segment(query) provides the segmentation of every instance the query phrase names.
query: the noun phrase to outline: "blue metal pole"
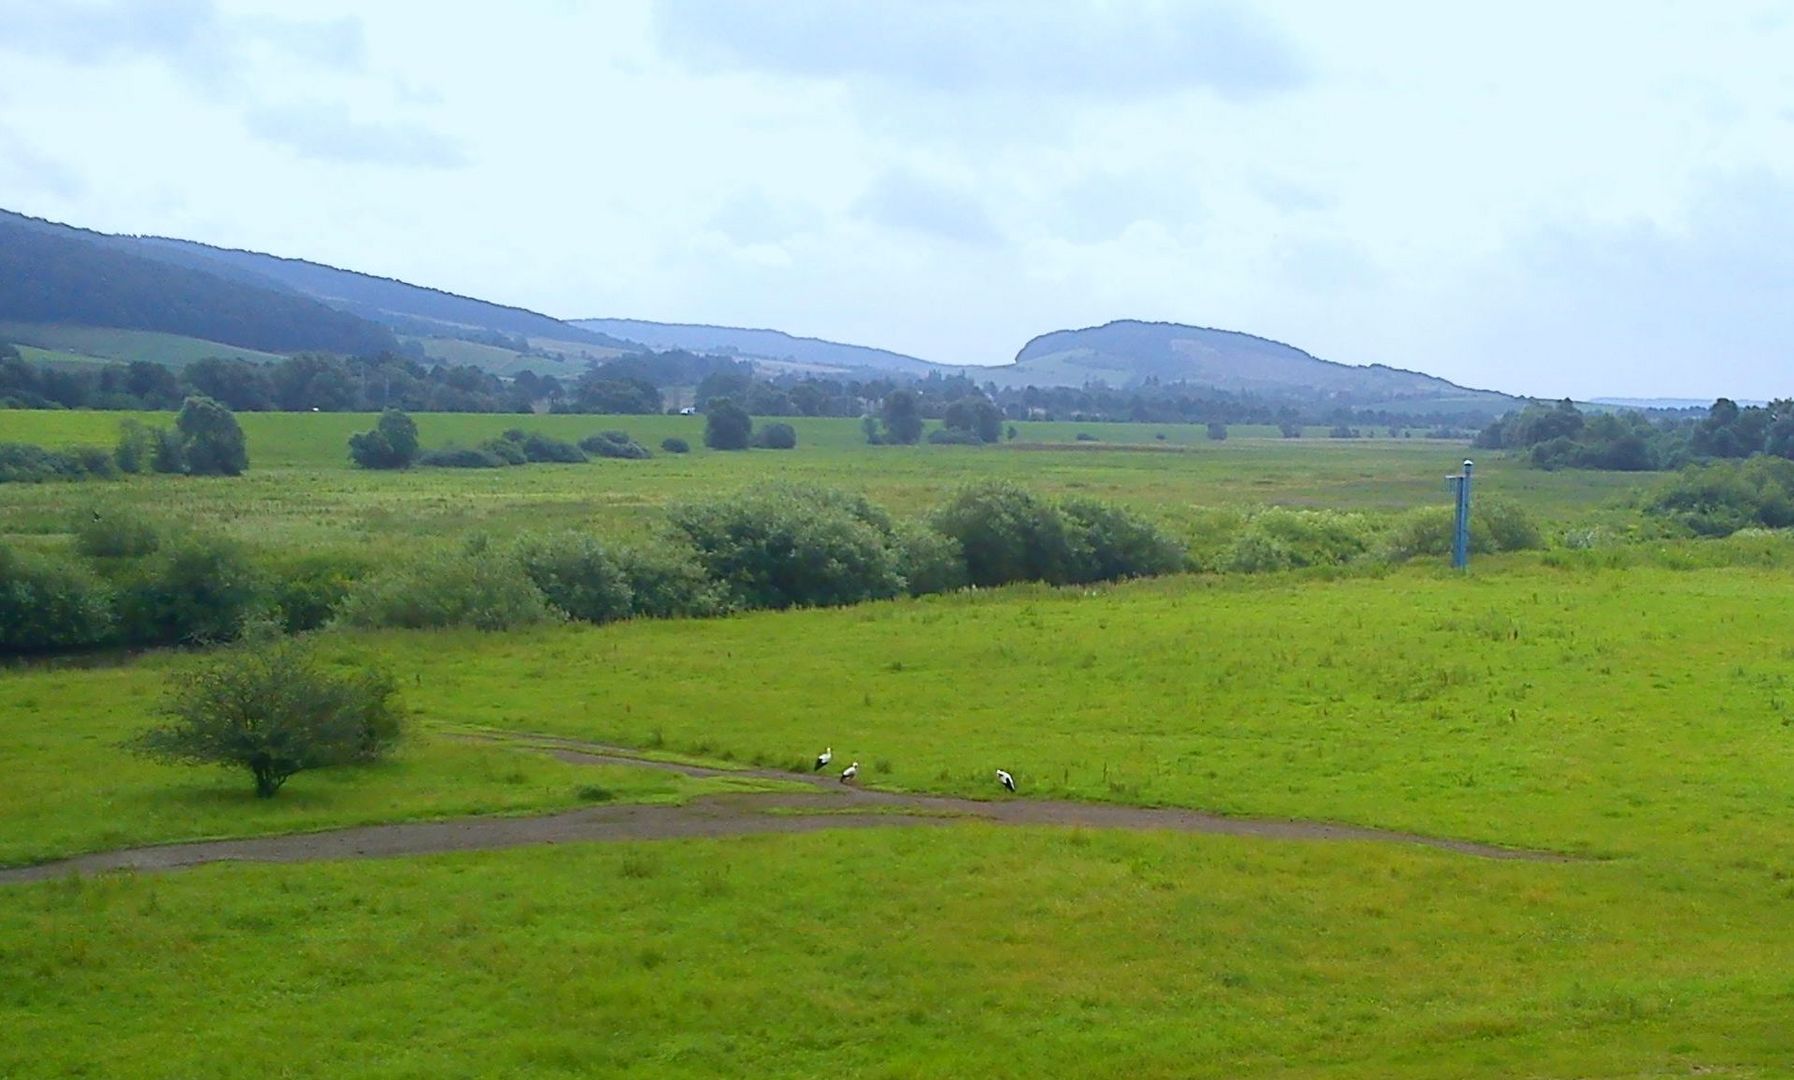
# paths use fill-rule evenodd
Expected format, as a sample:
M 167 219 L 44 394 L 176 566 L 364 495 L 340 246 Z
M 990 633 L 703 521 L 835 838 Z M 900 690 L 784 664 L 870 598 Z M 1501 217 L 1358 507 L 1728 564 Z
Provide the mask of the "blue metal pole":
M 1463 569 L 1468 567 L 1469 547 L 1469 532 L 1471 501 L 1471 482 L 1473 461 L 1466 459 L 1463 464 L 1463 473 L 1456 479 L 1457 493 L 1452 559 L 1453 568 Z

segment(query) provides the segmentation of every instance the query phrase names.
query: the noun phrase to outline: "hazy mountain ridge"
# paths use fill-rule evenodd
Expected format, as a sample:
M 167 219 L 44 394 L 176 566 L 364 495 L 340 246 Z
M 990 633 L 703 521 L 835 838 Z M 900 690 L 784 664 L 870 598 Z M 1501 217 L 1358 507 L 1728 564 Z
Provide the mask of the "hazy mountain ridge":
M 525 308 L 499 304 L 433 288 L 303 260 L 164 237 L 131 237 L 149 256 L 208 269 L 224 275 L 255 277 L 300 292 L 371 320 L 387 323 L 397 331 L 414 334 L 469 329 L 486 330 L 509 335 L 547 338 L 614 348 L 628 348 L 631 344 Z
M 104 235 L 0 210 L 0 320 L 24 323 L 87 325 L 178 334 L 271 352 L 315 351 L 377 353 L 398 348 L 389 329 L 293 291 L 273 289 L 149 258 Z
M 959 370 L 922 359 L 874 347 L 840 343 L 768 329 L 740 328 L 698 324 L 682 324 L 611 318 L 572 319 L 577 327 L 638 342 L 656 350 L 682 349 L 693 352 L 715 352 L 730 351 L 744 359 L 767 359 L 841 370 L 867 369 L 921 376 L 931 371 Z
M 1457 385 L 1439 377 L 1378 364 L 1355 366 L 1320 359 L 1294 346 L 1241 332 L 1171 323 L 1119 320 L 1093 327 L 1055 331 L 1035 337 L 1018 352 L 1014 365 L 990 369 L 991 377 L 1009 384 L 1078 385 L 1097 380 L 1122 388 L 1151 378 L 1163 383 L 1181 382 L 1228 392 L 1278 396 L 1322 396 L 1355 403 L 1446 400 L 1491 407 L 1520 403 L 1513 395 Z

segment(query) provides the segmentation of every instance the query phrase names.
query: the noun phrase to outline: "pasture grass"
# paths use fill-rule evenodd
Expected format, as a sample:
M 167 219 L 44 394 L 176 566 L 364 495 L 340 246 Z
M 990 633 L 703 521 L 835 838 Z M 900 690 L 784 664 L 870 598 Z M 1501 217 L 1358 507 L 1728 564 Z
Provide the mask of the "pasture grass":
M 774 783 L 746 778 L 695 779 L 636 767 L 569 765 L 524 747 L 462 740 L 452 731 L 414 722 L 412 735 L 388 761 L 298 773 L 271 799 L 257 799 L 246 770 L 165 765 L 131 755 L 121 747 L 126 739 L 158 720 L 152 713 L 167 672 L 184 659 L 164 652 L 121 667 L 0 672 L 0 761 L 5 763 L 5 782 L 0 785 L 0 865 L 29 863 L 83 852 L 174 841 L 309 831 L 350 825 L 492 813 L 541 812 L 580 804 L 582 788 L 601 787 L 618 802 L 680 802 L 710 792 L 777 787 Z
M 1608 857 L 1674 849 L 1704 860 L 1714 850 L 1794 851 L 1794 605 L 1786 604 L 1788 564 L 1690 570 L 1547 565 L 1537 557 L 1507 557 L 1466 578 L 1426 568 L 1328 580 L 1294 574 L 1255 579 L 1172 578 L 1090 590 L 1023 587 L 844 608 L 512 633 L 370 634 L 354 644 L 422 681 L 411 702 L 429 722 L 548 733 L 756 764 L 787 765 L 831 745 L 840 763 L 858 759 L 866 785 L 979 796 L 996 794 L 993 769 L 1008 768 L 1031 796 L 1203 808 L 1232 814 L 1329 820 Z
M 11 888 L 1 895 L 0 1074 L 15 1077 L 458 1076 L 970 1076 L 1439 1078 L 1537 1076 L 1783 1076 L 1793 1040 L 1788 901 L 1735 874 L 1667 883 L 1651 864 L 1517 864 L 1397 847 L 960 824 L 955 827 L 646 843 L 582 844 L 365 862 L 214 866 L 160 876 L 109 875 Z
M 534 465 L 498 470 L 414 469 L 398 473 L 351 469 L 345 448 L 350 434 L 373 427 L 371 414 L 242 414 L 252 466 L 242 478 L 139 477 L 81 484 L 0 485 L 0 535 L 53 537 L 69 527 L 71 506 L 96 501 L 170 516 L 273 547 L 342 548 L 370 543 L 407 546 L 483 532 L 501 536 L 529 529 L 574 528 L 633 538 L 658 530 L 668 503 L 734 491 L 769 479 L 861 491 L 900 516 L 924 514 L 961 483 L 997 479 L 1015 481 L 1049 494 L 1091 497 L 1135 507 L 1182 535 L 1195 532 L 1211 509 L 1282 505 L 1391 513 L 1417 506 L 1448 504 L 1443 476 L 1462 459 L 1463 445 L 1419 440 L 1292 440 L 1240 437 L 1211 443 L 1197 425 L 1019 423 L 1021 440 L 989 447 L 865 445 L 854 420 L 797 418 L 799 447 L 791 451 L 714 452 L 703 449 L 701 417 L 468 414 L 417 414 L 423 445 L 473 444 L 515 426 L 573 440 L 607 429 L 623 429 L 651 448 L 674 434 L 690 441 L 694 452 L 639 461 L 600 460 L 581 465 Z M 1478 493 L 1512 498 L 1552 526 L 1594 523 L 1620 534 L 1635 527 L 1635 514 L 1625 506 L 1648 477 L 1583 471 L 1544 472 L 1492 457 L 1480 468 Z M 102 412 L 0 411 L 0 440 L 58 446 L 113 443 L 122 414 Z M 1102 443 L 1070 442 L 1080 428 L 1100 431 Z M 150 423 L 170 423 L 168 414 L 131 414 Z

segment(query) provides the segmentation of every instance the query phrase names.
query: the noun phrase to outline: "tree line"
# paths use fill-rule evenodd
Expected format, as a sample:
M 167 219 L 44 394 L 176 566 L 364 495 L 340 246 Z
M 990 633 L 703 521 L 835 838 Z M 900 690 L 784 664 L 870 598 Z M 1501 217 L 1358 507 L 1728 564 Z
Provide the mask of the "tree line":
M 1545 469 L 1574 468 L 1632 471 L 1674 470 L 1696 462 L 1765 456 L 1794 459 L 1794 400 L 1778 399 L 1765 405 L 1741 407 L 1730 399 L 1720 398 L 1701 416 L 1649 414 L 1637 411 L 1585 414 L 1568 398 L 1553 404 L 1534 403 L 1494 421 L 1474 438 L 1474 447 L 1522 451 L 1533 466 Z

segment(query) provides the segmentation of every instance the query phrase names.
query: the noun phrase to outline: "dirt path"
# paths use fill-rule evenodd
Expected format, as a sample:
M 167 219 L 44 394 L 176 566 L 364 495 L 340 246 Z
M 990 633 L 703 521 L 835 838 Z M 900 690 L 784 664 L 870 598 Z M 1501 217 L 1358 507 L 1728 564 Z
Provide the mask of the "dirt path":
M 293 862 L 334 859 L 373 858 L 572 842 L 641 840 L 805 832 L 848 828 L 942 826 L 969 819 L 1007 825 L 1044 825 L 1218 834 L 1292 840 L 1391 842 L 1425 846 L 1483 858 L 1537 861 L 1569 861 L 1560 854 L 1328 823 L 1223 817 L 1190 810 L 1013 798 L 989 801 L 866 790 L 838 783 L 832 774 L 806 775 L 766 769 L 723 769 L 646 759 L 621 749 L 554 736 L 469 736 L 539 750 L 566 761 L 660 769 L 694 777 L 743 776 L 812 783 L 816 792 L 726 794 L 700 798 L 682 806 L 597 806 L 537 817 L 487 817 L 356 827 L 316 833 L 161 845 L 91 854 L 22 868 L 0 869 L 0 885 L 41 880 L 72 874 L 116 870 L 159 871 L 222 861 Z

